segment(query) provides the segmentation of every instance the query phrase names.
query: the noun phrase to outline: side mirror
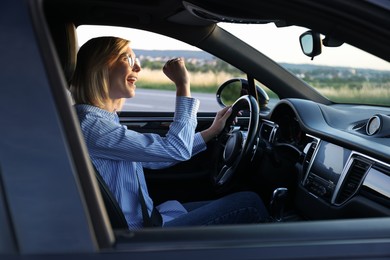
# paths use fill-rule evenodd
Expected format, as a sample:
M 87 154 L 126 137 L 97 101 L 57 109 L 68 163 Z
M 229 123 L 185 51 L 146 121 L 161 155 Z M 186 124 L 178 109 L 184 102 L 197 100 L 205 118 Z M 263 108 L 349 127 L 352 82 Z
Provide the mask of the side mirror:
M 222 84 L 218 89 L 216 94 L 216 98 L 218 103 L 221 107 L 231 106 L 237 99 L 244 95 L 246 95 L 250 92 L 248 91 L 249 85 L 247 79 L 239 78 L 235 78 L 227 81 Z M 269 101 L 269 97 L 267 93 L 260 86 L 256 85 L 256 90 L 260 109 L 267 107 Z
M 321 45 L 322 47 L 321 41 L 320 34 L 310 30 L 304 33 L 299 37 L 300 43 L 301 48 L 304 54 L 308 56 L 313 60 L 314 57 L 320 54 L 321 54 Z

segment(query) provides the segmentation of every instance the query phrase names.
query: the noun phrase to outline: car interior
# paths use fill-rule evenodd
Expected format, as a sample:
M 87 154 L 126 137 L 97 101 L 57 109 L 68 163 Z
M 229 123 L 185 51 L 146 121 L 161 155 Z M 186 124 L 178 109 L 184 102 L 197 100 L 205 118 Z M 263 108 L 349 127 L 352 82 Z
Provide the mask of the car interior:
M 240 82 L 242 89 L 246 89 L 249 96 L 238 97 L 234 105 L 236 113 L 244 111 L 234 128 L 229 127 L 225 133 L 209 143 L 207 151 L 195 156 L 190 160 L 164 170 L 145 170 L 150 193 L 156 204 L 174 198 L 183 202 L 212 199 L 237 190 L 254 190 L 261 196 L 275 222 L 382 217 L 390 217 L 390 130 L 385 128 L 389 124 L 390 107 L 381 106 L 358 106 L 333 103 L 269 59 L 216 25 L 217 21 L 275 23 L 280 26 L 292 24 L 301 25 L 326 33 L 330 32 L 382 57 L 390 57 L 386 38 L 383 43 L 369 44 L 370 39 L 352 31 L 334 29 L 330 23 L 320 22 L 318 16 L 325 19 L 327 14 L 307 13 L 305 18 L 300 17 L 306 9 L 296 10 L 283 0 L 278 8 L 276 3 L 260 3 L 251 8 L 249 3 L 241 8 L 224 1 L 167 1 L 153 0 L 139 1 L 130 4 L 120 0 L 110 1 L 59 1 L 44 1 L 44 12 L 51 37 L 61 71 L 59 76 L 62 80 L 61 88 L 69 84 L 75 67 L 78 47 L 76 27 L 84 24 L 120 26 L 141 29 L 173 37 L 211 53 L 247 73 L 248 78 Z M 151 131 L 164 134 L 167 130 L 174 113 L 122 112 L 120 116 L 121 123 L 134 130 L 144 132 Z M 104 182 L 97 173 L 97 182 L 113 229 L 126 229 L 127 225 L 122 213 Z M 254 78 L 270 88 L 278 95 L 280 100 L 272 109 L 260 106 L 257 101 L 267 99 L 260 87 L 253 84 Z M 202 112 L 198 114 L 198 131 L 205 129 L 211 124 L 215 113 Z M 225 149 L 233 149 L 232 153 L 238 156 L 231 165 L 223 156 Z M 85 158 L 86 148 L 75 145 L 74 150 Z M 74 142 L 80 142 L 80 133 L 69 131 L 68 138 L 77 137 Z M 88 163 L 80 168 L 79 172 L 92 170 Z M 379 121 L 386 125 L 379 132 L 375 128 Z M 219 88 L 220 93 L 229 87 L 229 82 Z M 349 21 L 352 30 L 360 21 Z M 367 25 L 367 34 L 378 33 Z M 80 176 L 81 182 L 87 182 L 87 177 Z M 243 143 L 242 147 L 235 147 L 234 143 Z M 76 122 L 74 115 L 67 115 Z M 378 21 L 385 18 L 378 15 Z M 297 12 L 288 12 L 289 8 Z M 353 12 L 364 12 L 352 9 Z

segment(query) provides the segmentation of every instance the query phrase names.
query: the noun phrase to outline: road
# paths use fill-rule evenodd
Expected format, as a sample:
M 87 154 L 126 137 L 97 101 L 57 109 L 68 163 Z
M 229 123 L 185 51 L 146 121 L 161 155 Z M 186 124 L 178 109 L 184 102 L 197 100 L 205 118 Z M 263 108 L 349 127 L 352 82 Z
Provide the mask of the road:
M 130 99 L 127 99 L 123 107 L 122 111 L 149 111 L 170 112 L 174 111 L 175 97 L 175 92 L 166 90 L 146 89 L 136 89 L 136 96 Z M 192 96 L 200 100 L 200 105 L 199 112 L 218 112 L 221 108 L 217 103 L 215 94 L 205 93 L 192 93 Z M 270 99 L 269 104 L 272 108 L 278 100 L 276 99 Z
M 173 91 L 150 89 L 137 89 L 135 97 L 126 100 L 122 110 L 125 111 L 158 111 L 162 112 L 169 111 L 174 111 L 175 97 L 175 92 Z M 192 93 L 192 96 L 200 100 L 200 105 L 199 112 L 215 112 L 221 109 L 216 100 L 215 94 L 197 93 Z

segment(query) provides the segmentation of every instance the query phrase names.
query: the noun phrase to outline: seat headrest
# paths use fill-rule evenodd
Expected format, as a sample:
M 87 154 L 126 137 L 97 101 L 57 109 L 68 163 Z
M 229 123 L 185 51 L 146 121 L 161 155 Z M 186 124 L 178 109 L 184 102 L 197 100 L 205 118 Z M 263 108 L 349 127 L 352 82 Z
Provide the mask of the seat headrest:
M 76 28 L 73 23 L 59 23 L 55 24 L 52 23 L 50 26 L 53 39 L 56 46 L 57 52 L 68 84 L 70 83 L 76 66 L 77 53 L 78 49 L 78 42 Z

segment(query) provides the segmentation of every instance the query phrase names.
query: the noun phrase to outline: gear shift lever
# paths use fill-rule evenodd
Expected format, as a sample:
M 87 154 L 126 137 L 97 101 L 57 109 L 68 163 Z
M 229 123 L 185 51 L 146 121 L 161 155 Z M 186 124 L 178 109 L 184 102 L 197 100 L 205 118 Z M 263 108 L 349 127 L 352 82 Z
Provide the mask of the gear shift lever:
M 276 222 L 281 222 L 283 219 L 284 210 L 285 204 L 288 194 L 288 189 L 286 188 L 278 188 L 274 190 L 270 204 L 270 211 L 271 215 Z

